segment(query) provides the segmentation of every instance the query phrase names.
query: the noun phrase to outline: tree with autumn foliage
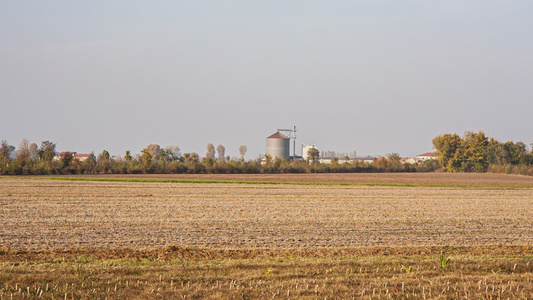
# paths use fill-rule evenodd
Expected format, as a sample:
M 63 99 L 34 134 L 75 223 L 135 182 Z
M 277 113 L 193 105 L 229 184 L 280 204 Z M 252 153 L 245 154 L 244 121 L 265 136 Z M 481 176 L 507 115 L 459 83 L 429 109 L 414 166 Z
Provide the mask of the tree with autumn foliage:
M 526 145 L 522 142 L 515 142 L 510 141 L 502 143 L 491 137 L 487 137 L 483 131 L 474 132 L 472 131 L 467 131 L 462 138 L 455 134 L 445 134 L 438 136 L 433 139 L 433 145 L 436 150 L 439 162 L 444 170 L 452 172 L 485 172 L 491 166 L 516 166 L 521 165 L 525 167 L 533 165 L 533 151 L 528 153 L 526 149 Z
M 443 134 L 433 139 L 433 144 L 439 161 L 443 168 L 449 171 L 454 172 L 464 171 L 469 172 L 484 172 L 487 166 L 487 149 L 489 144 L 489 140 L 483 131 L 476 132 L 467 131 L 462 138 L 455 134 Z
M 435 149 L 438 160 L 442 167 L 446 169 L 451 171 L 449 164 L 451 160 L 454 156 L 457 150 L 461 144 L 461 138 L 456 134 L 444 134 L 434 138 L 432 142 Z

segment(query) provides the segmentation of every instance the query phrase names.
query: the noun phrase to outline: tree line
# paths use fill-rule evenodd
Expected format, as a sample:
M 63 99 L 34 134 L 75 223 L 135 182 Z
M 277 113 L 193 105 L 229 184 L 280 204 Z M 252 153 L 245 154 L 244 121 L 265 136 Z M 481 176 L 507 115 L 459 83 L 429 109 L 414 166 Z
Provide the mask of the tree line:
M 320 153 L 315 147 L 308 150 L 308 160 L 294 160 L 275 158 L 268 155 L 251 160 L 243 159 L 248 149 L 244 144 L 239 147 L 240 158 L 231 158 L 225 155 L 225 148 L 222 144 L 215 147 L 212 143 L 207 145 L 205 157 L 201 157 L 196 153 L 181 153 L 179 146 L 171 146 L 163 148 L 156 144 L 149 145 L 142 149 L 140 154 L 132 155 L 131 151 L 126 151 L 124 156 L 112 156 L 105 150 L 97 154 L 92 153 L 82 159 L 72 152 L 56 153 L 56 144 L 45 140 L 39 146 L 24 139 L 17 149 L 3 140 L 0 145 L 0 175 L 102 174 L 126 174 L 219 173 L 223 174 L 240 173 L 339 173 L 362 172 L 430 172 L 434 171 L 457 172 L 488 172 L 518 174 L 533 176 L 533 150 L 528 151 L 524 142 L 502 142 L 487 136 L 482 131 L 476 132 L 468 131 L 462 136 L 455 134 L 443 134 L 435 137 L 432 141 L 438 159 L 412 163 L 402 162 L 399 154 L 392 153 L 369 162 L 352 159 L 347 154 L 342 162 L 336 157 L 331 158 L 331 163 L 320 163 Z
M 235 173 L 313 173 L 356 172 L 403 172 L 434 171 L 438 166 L 434 160 L 418 164 L 403 164 L 399 162 L 400 156 L 396 154 L 381 158 L 372 163 L 347 158 L 341 163 L 335 156 L 328 165 L 319 162 L 319 151 L 312 147 L 308 160 L 294 160 L 274 158 L 268 155 L 251 160 L 244 160 L 247 149 L 246 144 L 239 147 L 240 158 L 231 158 L 225 155 L 225 148 L 222 144 L 216 147 L 211 143 L 207 145 L 205 157 L 201 157 L 196 153 L 181 153 L 178 146 L 171 146 L 163 148 L 156 144 L 149 145 L 142 149 L 140 154 L 132 155 L 131 151 L 126 151 L 123 157 L 113 157 L 106 149 L 97 154 L 91 153 L 88 157 L 80 158 L 73 152 L 56 153 L 56 144 L 49 141 L 43 141 L 40 146 L 34 143 L 30 144 L 27 140 L 23 140 L 17 149 L 3 140 L 0 146 L 0 174 L 5 175 L 106 174 L 158 174 L 191 173 L 195 174 L 210 173 L 230 174 Z
M 488 137 L 483 131 L 474 132 L 468 130 L 462 137 L 457 134 L 443 134 L 435 137 L 432 141 L 434 147 L 442 170 L 450 172 L 489 172 L 515 174 L 519 174 L 533 176 L 533 150 L 527 151 L 526 145 L 522 142 L 501 142 L 492 137 Z

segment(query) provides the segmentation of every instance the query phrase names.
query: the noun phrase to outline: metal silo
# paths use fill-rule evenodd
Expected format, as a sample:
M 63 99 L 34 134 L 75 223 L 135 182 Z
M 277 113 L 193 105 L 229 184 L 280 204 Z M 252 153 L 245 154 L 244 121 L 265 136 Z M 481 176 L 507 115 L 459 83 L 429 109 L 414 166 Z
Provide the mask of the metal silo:
M 266 154 L 271 156 L 273 158 L 277 157 L 282 159 L 289 158 L 290 154 L 290 138 L 284 135 L 279 132 L 277 132 L 266 138 Z

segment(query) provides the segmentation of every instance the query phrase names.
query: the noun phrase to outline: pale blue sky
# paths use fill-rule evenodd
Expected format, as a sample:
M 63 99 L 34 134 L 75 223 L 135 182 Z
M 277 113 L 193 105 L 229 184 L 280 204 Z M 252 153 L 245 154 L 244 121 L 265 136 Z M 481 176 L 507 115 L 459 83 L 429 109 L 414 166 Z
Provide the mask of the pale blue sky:
M 394 152 L 408 157 L 432 150 L 431 139 L 439 134 L 481 130 L 500 140 L 532 142 L 533 76 L 533 1 L 300 1 L 9 1 L 0 1 L 0 137 L 17 147 L 23 137 L 38 144 L 45 139 L 56 142 L 60 151 L 100 152 L 104 149 L 121 156 L 127 150 L 137 153 L 148 144 L 179 145 L 182 151 L 204 154 L 207 143 L 224 144 L 227 154 L 237 157 L 239 145 L 248 145 L 247 158 L 254 158 L 265 152 L 265 138 L 280 128 L 298 127 L 298 143 L 313 143 L 321 150 L 357 151 L 358 155 L 379 155 Z

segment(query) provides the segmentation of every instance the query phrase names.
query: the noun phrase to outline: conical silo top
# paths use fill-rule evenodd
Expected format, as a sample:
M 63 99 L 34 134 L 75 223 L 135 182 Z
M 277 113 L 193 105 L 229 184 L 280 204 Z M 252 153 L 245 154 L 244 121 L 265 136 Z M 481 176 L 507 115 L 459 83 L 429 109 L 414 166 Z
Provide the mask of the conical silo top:
M 289 139 L 289 137 L 288 137 L 283 134 L 279 132 L 277 132 L 273 134 L 270 136 L 266 138 L 268 139 Z

